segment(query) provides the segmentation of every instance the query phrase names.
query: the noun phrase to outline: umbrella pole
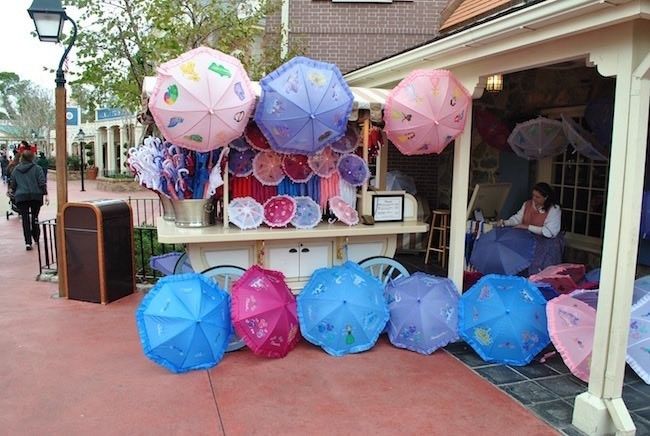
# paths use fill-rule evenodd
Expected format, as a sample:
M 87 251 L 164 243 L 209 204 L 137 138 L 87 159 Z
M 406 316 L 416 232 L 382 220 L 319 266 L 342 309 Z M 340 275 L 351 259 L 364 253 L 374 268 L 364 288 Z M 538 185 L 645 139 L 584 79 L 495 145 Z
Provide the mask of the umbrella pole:
M 369 117 L 366 117 L 363 122 L 362 134 L 363 142 L 363 158 L 367 165 L 368 164 L 369 156 L 368 148 L 369 144 L 369 137 L 370 121 Z M 369 214 L 370 211 L 367 210 L 367 204 L 368 180 L 366 180 L 362 186 L 361 195 L 361 205 L 360 210 L 362 215 Z
M 223 211 L 222 215 L 223 219 L 223 226 L 226 227 L 229 225 L 228 209 L 229 201 L 229 180 L 228 161 L 229 157 L 227 153 L 224 157 L 223 162 L 220 162 L 219 165 L 225 163 L 225 166 L 223 180 L 224 184 L 223 185 Z

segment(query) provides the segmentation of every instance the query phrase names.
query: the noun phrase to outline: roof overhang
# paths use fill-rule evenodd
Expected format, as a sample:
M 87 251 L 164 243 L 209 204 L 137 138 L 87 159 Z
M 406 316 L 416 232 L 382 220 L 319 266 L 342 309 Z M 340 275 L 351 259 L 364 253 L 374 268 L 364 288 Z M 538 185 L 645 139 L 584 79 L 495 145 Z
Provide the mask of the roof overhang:
M 414 69 L 429 68 L 454 69 L 490 57 L 508 53 L 528 47 L 532 48 L 537 45 L 633 20 L 650 18 L 650 2 L 643 0 L 547 0 L 486 22 L 372 64 L 349 73 L 344 76 L 351 86 L 358 86 L 388 88 L 392 87 Z

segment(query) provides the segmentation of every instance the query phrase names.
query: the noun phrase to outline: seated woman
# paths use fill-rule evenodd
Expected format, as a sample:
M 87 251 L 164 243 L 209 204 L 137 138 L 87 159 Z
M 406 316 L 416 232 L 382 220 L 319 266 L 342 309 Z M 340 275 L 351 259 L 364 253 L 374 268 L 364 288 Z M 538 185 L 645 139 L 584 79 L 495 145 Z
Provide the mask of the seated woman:
M 506 220 L 499 220 L 498 226 L 509 226 L 528 230 L 537 236 L 534 256 L 528 270 L 528 274 L 535 274 L 548 266 L 562 263 L 562 255 L 564 248 L 564 239 L 561 231 L 561 210 L 555 199 L 553 190 L 546 182 L 533 185 L 531 199 L 525 202 L 517 213 Z

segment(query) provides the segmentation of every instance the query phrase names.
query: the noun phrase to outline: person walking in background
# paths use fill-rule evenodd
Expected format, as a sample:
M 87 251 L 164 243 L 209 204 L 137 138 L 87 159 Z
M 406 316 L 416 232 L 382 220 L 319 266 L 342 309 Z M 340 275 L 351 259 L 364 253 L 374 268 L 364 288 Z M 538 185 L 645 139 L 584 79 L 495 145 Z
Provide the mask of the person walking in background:
M 38 217 L 42 203 L 49 204 L 49 200 L 47 196 L 47 183 L 42 169 L 37 165 L 33 163 L 34 155 L 30 150 L 25 150 L 21 156 L 21 162 L 15 167 L 11 173 L 10 184 L 10 189 L 15 197 L 15 202 L 21 214 L 26 251 L 32 250 L 32 242 L 38 242 L 39 236 Z
M 0 166 L 2 181 L 6 184 L 8 180 L 8 176 L 7 173 L 8 169 L 9 161 L 7 158 L 6 153 L 2 153 L 0 156 Z
M 20 156 L 20 154 L 16 153 L 15 153 L 13 157 L 8 164 L 6 176 L 7 176 L 7 180 L 9 180 L 12 172 L 15 167 L 19 164 Z
M 47 158 L 45 156 L 43 152 L 39 152 L 39 156 L 36 162 L 36 163 L 43 171 L 46 180 L 47 182 L 47 178 L 49 162 Z

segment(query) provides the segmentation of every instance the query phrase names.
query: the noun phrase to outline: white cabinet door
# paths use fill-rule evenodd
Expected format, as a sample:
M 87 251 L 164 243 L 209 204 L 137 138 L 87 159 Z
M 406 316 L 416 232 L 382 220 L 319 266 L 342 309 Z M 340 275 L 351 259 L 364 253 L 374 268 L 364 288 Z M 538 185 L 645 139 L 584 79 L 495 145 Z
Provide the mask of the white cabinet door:
M 280 271 L 284 274 L 287 279 L 298 277 L 300 276 L 300 272 L 299 261 L 300 257 L 299 244 L 272 244 L 268 243 L 266 247 L 265 262 L 267 268 Z
M 375 256 L 388 256 L 388 241 L 389 237 L 395 237 L 393 234 L 388 236 L 356 237 L 349 239 L 347 250 L 347 259 L 354 262 L 359 262 L 367 258 Z
M 307 278 L 317 269 L 332 266 L 333 243 L 329 241 L 317 242 L 303 243 L 299 245 L 300 251 L 300 277 Z

